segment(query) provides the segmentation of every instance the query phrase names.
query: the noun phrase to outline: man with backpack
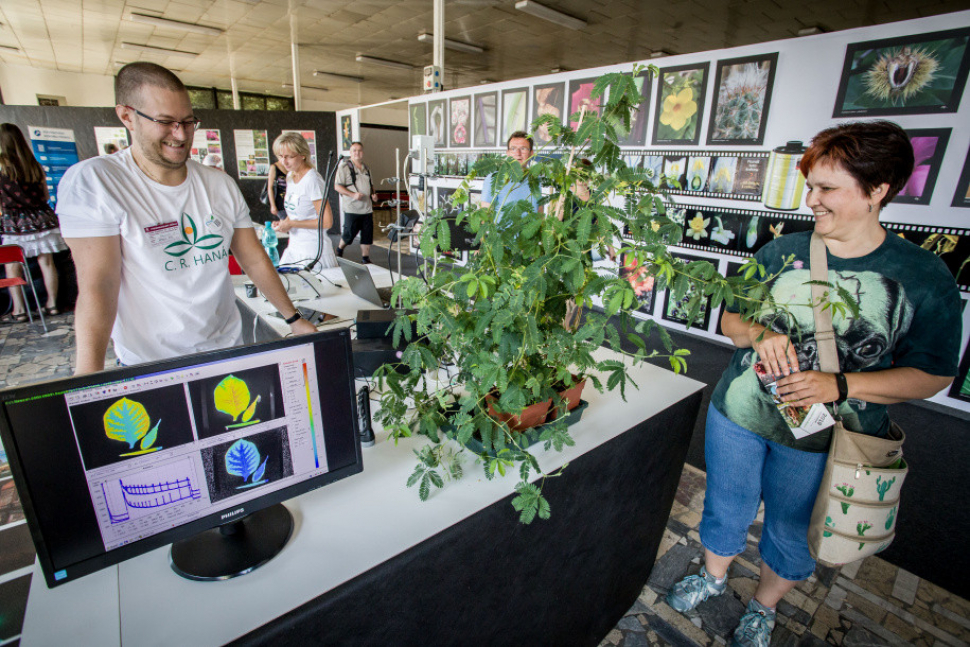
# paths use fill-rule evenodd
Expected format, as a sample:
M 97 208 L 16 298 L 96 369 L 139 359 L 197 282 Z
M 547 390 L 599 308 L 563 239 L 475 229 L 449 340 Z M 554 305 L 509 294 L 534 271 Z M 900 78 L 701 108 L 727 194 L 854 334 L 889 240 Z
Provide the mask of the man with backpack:
M 363 162 L 363 145 L 359 142 L 355 142 L 350 146 L 350 159 L 341 162 L 336 174 L 335 189 L 341 196 L 340 200 L 344 218 L 341 240 L 336 253 L 342 257 L 344 248 L 351 243 L 359 231 L 362 259 L 363 264 L 371 263 L 369 255 L 370 247 L 373 242 L 373 203 L 378 198 L 374 191 L 370 171 Z

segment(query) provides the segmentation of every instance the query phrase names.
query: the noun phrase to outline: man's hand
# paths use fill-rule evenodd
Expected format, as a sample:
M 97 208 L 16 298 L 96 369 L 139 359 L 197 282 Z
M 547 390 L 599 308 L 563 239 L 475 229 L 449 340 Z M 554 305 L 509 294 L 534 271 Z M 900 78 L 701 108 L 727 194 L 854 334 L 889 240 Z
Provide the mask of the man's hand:
M 360 192 L 355 192 L 353 195 L 356 200 L 364 200 L 365 196 L 366 195 Z
M 379 202 L 378 201 L 378 196 L 376 193 L 372 193 L 371 195 L 371 199 L 373 203 Z
M 300 318 L 292 324 L 290 326 L 292 333 L 295 335 L 311 334 L 317 332 L 317 328 L 310 322 L 304 319 Z

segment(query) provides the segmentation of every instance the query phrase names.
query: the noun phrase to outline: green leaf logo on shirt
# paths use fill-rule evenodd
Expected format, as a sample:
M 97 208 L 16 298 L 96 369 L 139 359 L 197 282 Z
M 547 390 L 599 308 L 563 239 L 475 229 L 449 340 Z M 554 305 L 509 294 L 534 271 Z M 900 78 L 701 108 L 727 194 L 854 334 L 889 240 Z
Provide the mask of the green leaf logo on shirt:
M 199 235 L 199 229 L 192 217 L 183 212 L 181 217 L 180 228 L 182 239 L 169 244 L 164 249 L 165 253 L 175 257 L 181 256 L 196 248 L 204 250 L 214 249 L 222 244 L 224 240 L 223 236 L 216 234 Z

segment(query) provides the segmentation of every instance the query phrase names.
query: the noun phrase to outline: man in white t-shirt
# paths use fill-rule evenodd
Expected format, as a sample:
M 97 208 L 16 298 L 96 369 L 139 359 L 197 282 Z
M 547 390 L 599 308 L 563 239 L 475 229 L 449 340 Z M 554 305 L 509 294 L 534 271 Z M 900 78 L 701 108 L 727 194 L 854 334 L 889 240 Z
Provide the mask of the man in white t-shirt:
M 77 270 L 79 293 L 75 317 L 77 348 L 76 375 L 102 370 L 109 338 L 121 363 L 130 365 L 241 344 L 242 330 L 228 267 L 229 249 L 250 279 L 287 320 L 294 333 L 312 333 L 316 328 L 300 318 L 252 228 L 248 208 L 237 186 L 228 175 L 188 160 L 194 132 L 198 125 L 185 87 L 172 72 L 155 64 L 140 62 L 122 67 L 115 80 L 116 112 L 131 134 L 132 145 L 118 154 L 88 159 L 70 168 L 59 185 L 57 210 L 62 234 L 71 250 Z

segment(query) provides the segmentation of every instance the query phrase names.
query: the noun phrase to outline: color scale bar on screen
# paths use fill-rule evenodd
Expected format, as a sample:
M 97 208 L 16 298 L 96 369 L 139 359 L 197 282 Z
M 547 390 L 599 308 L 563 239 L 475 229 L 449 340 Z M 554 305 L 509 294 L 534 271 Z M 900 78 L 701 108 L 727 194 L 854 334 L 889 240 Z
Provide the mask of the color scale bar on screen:
M 311 397 L 309 384 L 307 367 L 306 362 L 303 362 L 303 371 L 307 398 L 308 412 L 310 423 L 311 439 L 312 437 L 315 465 L 316 469 L 320 467 L 317 449 L 317 444 L 314 426 L 314 417 L 312 407 Z

